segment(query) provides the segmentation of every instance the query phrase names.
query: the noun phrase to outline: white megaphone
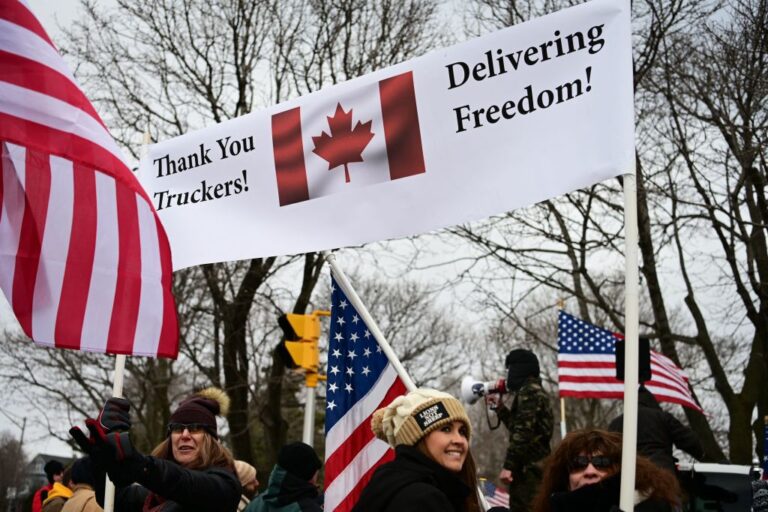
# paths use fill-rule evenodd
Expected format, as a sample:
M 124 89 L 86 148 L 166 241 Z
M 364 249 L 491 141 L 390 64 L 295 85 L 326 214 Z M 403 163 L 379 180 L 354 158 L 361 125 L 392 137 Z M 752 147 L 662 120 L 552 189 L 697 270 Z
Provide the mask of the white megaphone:
M 474 404 L 482 397 L 489 394 L 502 394 L 506 392 L 506 384 L 504 379 L 500 379 L 495 382 L 482 382 L 470 376 L 462 378 L 460 394 L 462 400 L 469 404 Z

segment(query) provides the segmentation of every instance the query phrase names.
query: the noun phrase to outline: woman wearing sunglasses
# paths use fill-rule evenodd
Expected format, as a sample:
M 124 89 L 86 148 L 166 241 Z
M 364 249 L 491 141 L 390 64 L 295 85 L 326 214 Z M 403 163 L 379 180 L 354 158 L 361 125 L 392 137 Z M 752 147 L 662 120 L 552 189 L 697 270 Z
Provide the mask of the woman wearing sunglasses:
M 241 489 L 231 454 L 219 441 L 215 416 L 226 414 L 230 400 L 223 391 L 215 388 L 208 388 L 184 400 L 170 417 L 165 439 L 147 456 L 140 453 L 134 448 L 129 436 L 130 420 L 127 400 L 110 398 L 98 418 L 85 420 L 89 433 L 88 438 L 78 427 L 69 430 L 82 449 L 90 455 L 96 470 L 107 473 L 116 486 L 115 512 L 162 512 L 209 511 L 236 512 L 240 498 Z
M 545 463 L 543 480 L 533 504 L 533 512 L 564 512 L 568 511 L 591 512 L 609 512 L 614 506 L 618 510 L 620 489 L 620 471 L 622 440 L 620 434 L 599 430 L 582 430 L 569 433 Z M 670 512 L 677 509 L 682 497 L 677 480 L 645 458 L 638 455 L 636 469 L 635 512 Z

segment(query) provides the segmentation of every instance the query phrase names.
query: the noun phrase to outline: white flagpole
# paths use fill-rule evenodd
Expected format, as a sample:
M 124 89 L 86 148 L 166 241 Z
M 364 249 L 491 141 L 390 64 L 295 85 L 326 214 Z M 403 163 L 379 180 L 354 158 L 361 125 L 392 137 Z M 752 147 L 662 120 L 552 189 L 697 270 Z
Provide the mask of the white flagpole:
M 124 371 L 126 359 L 126 355 L 117 355 L 115 361 L 115 368 L 113 386 L 112 397 L 122 398 L 124 376 Z M 114 508 L 115 487 L 107 475 L 106 479 L 104 499 L 104 512 L 113 512 Z
M 622 511 L 627 512 L 634 510 L 634 494 L 636 470 L 636 453 L 638 402 L 639 358 L 638 333 L 639 329 L 639 286 L 637 202 L 636 173 L 623 174 L 625 213 L 625 352 L 624 368 L 625 372 L 623 411 L 623 437 L 620 490 L 620 507 Z
M 124 371 L 126 360 L 126 355 L 116 355 L 112 397 L 122 398 L 124 378 Z M 107 475 L 106 479 L 104 499 L 104 512 L 113 512 L 114 508 L 115 487 Z M 142 147 L 142 152 L 146 155 L 147 148 L 151 141 L 151 135 L 148 128 L 143 134 Z
M 376 323 L 337 263 L 334 254 L 327 252 L 323 253 L 331 268 L 335 278 L 347 297 L 369 328 L 371 333 L 392 365 L 398 375 L 403 381 L 408 391 L 416 390 L 416 386 L 404 368 Z

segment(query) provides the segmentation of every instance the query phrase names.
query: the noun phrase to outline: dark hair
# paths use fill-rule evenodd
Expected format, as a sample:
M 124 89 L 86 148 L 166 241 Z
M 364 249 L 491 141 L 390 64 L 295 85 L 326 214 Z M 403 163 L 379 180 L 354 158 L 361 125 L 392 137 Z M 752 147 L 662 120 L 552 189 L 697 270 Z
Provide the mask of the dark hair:
M 550 497 L 553 493 L 568 491 L 571 461 L 580 454 L 599 454 L 609 457 L 613 462 L 606 472 L 610 476 L 620 471 L 622 446 L 622 438 L 620 434 L 597 429 L 586 429 L 569 432 L 558 447 L 544 462 L 543 478 L 532 504 L 532 512 L 551 512 Z M 648 458 L 637 455 L 635 488 L 649 495 L 649 499 L 664 501 L 674 508 L 680 503 L 680 489 L 676 478 L 668 471 L 655 466 Z
M 52 484 L 54 475 L 62 473 L 64 471 L 64 467 L 62 463 L 56 460 L 49 460 L 44 466 L 44 471 L 49 484 Z
M 469 447 L 467 451 L 467 456 L 461 469 L 457 474 L 458 478 L 466 485 L 470 488 L 471 492 L 467 497 L 464 504 L 463 510 L 467 512 L 482 512 L 483 508 L 481 507 L 478 495 L 477 467 Z M 415 446 L 418 450 L 430 459 L 434 460 L 432 456 L 427 449 L 425 440 L 427 436 L 423 436 Z
M 222 445 L 220 441 L 211 435 L 208 431 L 204 431 L 202 441 L 200 445 L 200 454 L 197 459 L 185 467 L 189 469 L 207 469 L 213 467 L 218 467 L 227 469 L 236 474 L 233 457 L 227 448 Z M 150 454 L 153 456 L 178 463 L 173 457 L 172 444 L 169 436 L 157 446 L 154 449 Z

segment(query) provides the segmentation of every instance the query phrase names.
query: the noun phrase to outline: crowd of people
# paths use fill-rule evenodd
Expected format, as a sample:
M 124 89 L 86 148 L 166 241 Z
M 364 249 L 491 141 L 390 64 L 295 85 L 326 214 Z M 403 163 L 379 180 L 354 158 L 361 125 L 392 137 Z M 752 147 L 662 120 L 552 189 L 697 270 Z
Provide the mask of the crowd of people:
M 102 510 L 105 475 L 116 485 L 114 511 L 121 512 L 243 511 L 248 512 L 322 512 L 322 497 L 317 484 L 322 462 L 312 447 L 299 441 L 282 446 L 265 491 L 259 494 L 256 468 L 244 461 L 236 461 L 219 438 L 216 417 L 227 413 L 228 399 L 223 391 L 210 387 L 183 400 L 170 416 L 165 438 L 148 456 L 136 449 L 131 440 L 132 426 L 128 401 L 110 397 L 97 417 L 86 419 L 87 433 L 76 427 L 69 432 L 86 455 L 67 468 L 52 460 L 45 468 L 49 483 L 34 496 L 34 512 L 97 512 Z M 488 397 L 488 403 L 509 431 L 509 447 L 498 479 L 509 486 L 509 508 L 495 507 L 494 511 L 559 512 L 572 511 L 595 512 L 618 512 L 621 474 L 622 418 L 615 419 L 609 430 L 591 429 L 570 432 L 551 452 L 551 438 L 554 421 L 550 402 L 540 383 L 538 358 L 531 352 L 520 348 L 509 353 L 505 362 L 507 373 L 506 386 L 513 396 L 509 406 L 497 397 Z M 352 512 L 480 512 L 488 508 L 478 486 L 477 470 L 470 446 L 473 428 L 462 403 L 448 393 L 422 387 L 398 397 L 372 415 L 371 432 L 394 449 L 394 459 L 378 467 L 361 493 Z M 634 505 L 637 512 L 671 512 L 681 510 L 683 494 L 674 473 L 672 450 L 673 443 L 700 459 L 704 452 L 690 430 L 659 407 L 651 393 L 642 388 Z

